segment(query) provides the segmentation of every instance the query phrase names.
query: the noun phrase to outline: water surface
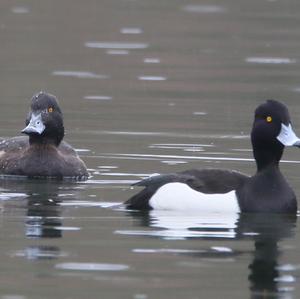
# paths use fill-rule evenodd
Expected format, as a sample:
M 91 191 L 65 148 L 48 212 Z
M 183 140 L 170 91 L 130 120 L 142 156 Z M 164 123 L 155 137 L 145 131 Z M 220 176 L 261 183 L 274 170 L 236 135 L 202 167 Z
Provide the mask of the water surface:
M 89 168 L 92 177 L 86 182 L 71 182 L 8 180 L 0 180 L 1 269 L 0 274 L 0 299 L 73 298 L 130 298 L 138 299 L 169 298 L 298 298 L 300 269 L 298 217 L 259 215 L 218 215 L 190 214 L 156 211 L 145 213 L 124 210 L 121 203 L 136 192 L 129 187 L 131 183 L 155 173 L 166 173 L 196 167 L 215 167 L 235 169 L 250 174 L 255 171 L 249 137 L 254 108 L 268 97 L 283 100 L 290 108 L 295 129 L 300 135 L 299 80 L 299 40 L 300 4 L 296 1 L 180 1 L 116 0 L 102 1 L 10 1 L 1 1 L 0 23 L 1 63 L 0 79 L 1 101 L 0 136 L 16 136 L 23 127 L 31 96 L 37 91 L 44 90 L 58 96 L 65 118 L 66 138 L 76 149 Z M 299 151 L 289 148 L 283 157 L 282 170 L 300 198 Z

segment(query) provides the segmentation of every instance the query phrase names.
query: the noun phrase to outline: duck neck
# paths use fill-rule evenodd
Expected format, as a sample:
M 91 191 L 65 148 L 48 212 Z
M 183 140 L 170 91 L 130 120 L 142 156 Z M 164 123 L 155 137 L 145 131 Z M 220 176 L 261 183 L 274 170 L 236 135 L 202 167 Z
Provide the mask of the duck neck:
M 272 151 L 270 150 L 265 149 L 261 150 L 254 150 L 254 157 L 256 161 L 257 168 L 257 172 L 259 172 L 265 169 L 272 167 L 278 168 L 279 166 L 279 162 L 281 158 L 283 151 L 275 151 L 277 150 Z
M 58 147 L 60 143 L 61 142 L 56 139 L 48 138 L 38 135 L 30 135 L 29 138 L 29 144 L 31 145 L 48 146 L 46 145 Z

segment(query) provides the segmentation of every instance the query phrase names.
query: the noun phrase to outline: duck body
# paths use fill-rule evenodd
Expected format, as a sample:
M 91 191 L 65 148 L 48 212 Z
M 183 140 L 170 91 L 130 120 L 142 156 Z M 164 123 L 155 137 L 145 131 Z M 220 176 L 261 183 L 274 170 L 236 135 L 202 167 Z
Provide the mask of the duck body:
M 194 196 L 198 194 L 200 199 L 205 194 L 213 195 L 216 194 L 225 194 L 241 186 L 249 177 L 246 175 L 236 171 L 225 170 L 221 169 L 192 169 L 181 172 L 169 174 L 152 176 L 134 184 L 133 186 L 141 186 L 145 188 L 125 202 L 126 206 L 131 209 L 148 210 L 153 209 L 153 200 L 151 203 L 151 199 L 164 185 L 165 194 L 169 194 L 161 197 L 164 203 L 166 196 L 171 196 L 173 203 L 178 202 L 186 202 L 190 195 L 194 194 Z M 173 209 L 173 204 L 167 206 L 164 204 L 165 209 Z M 176 187 L 176 192 L 174 187 L 175 187 L 174 183 L 179 183 Z M 166 186 L 170 187 L 167 191 Z M 211 197 L 210 200 L 214 200 Z
M 33 178 L 55 178 L 59 179 L 68 178 L 84 179 L 88 178 L 88 172 L 84 163 L 79 157 L 71 145 L 63 141 L 64 131 L 62 114 L 55 97 L 45 93 L 40 93 L 32 98 L 31 110 L 26 121 L 26 127 L 22 132 L 29 136 L 21 136 L 0 140 L 0 175 L 9 175 L 24 176 Z
M 297 202 L 295 194 L 280 171 L 279 163 L 285 146 L 294 146 L 299 147 L 300 140 L 293 131 L 290 124 L 290 117 L 286 106 L 276 100 L 269 100 L 256 108 L 251 135 L 253 152 L 257 167 L 257 171 L 252 177 L 235 171 L 216 169 L 191 170 L 167 175 L 160 175 L 149 178 L 135 184 L 137 186 L 144 186 L 145 188 L 125 202 L 126 206 L 131 209 L 145 210 L 154 209 L 177 210 L 197 210 L 220 213 L 224 212 L 267 213 L 297 213 Z
M 20 136 L 2 140 L 0 143 L 0 174 L 5 175 L 13 175 L 33 177 L 73 178 L 83 179 L 88 177 L 88 173 L 85 164 L 79 157 L 74 149 L 68 143 L 63 141 L 58 147 L 50 144 L 36 144 L 30 145 L 27 137 Z

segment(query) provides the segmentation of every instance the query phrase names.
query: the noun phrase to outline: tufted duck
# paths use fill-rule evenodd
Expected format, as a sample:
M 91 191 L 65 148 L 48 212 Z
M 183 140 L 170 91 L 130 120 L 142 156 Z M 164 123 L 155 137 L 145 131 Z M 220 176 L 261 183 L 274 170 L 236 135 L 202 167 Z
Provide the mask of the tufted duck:
M 13 175 L 44 178 L 52 177 L 61 179 L 66 177 L 80 179 L 87 179 L 88 173 L 85 164 L 70 145 L 62 140 L 64 135 L 63 115 L 55 96 L 42 92 L 33 96 L 31 103 L 31 108 L 26 121 L 26 127 L 21 131 L 30 137 L 21 136 L 0 140 L 0 175 Z
M 210 212 L 255 212 L 296 213 L 297 209 L 296 196 L 280 171 L 279 164 L 285 146 L 293 146 L 300 147 L 300 140 L 292 130 L 290 116 L 286 106 L 276 100 L 268 100 L 256 108 L 251 135 L 253 152 L 257 167 L 257 173 L 251 177 L 235 171 L 216 169 L 191 170 L 165 175 L 158 175 L 142 180 L 134 185 L 145 188 L 125 202 L 126 208 L 142 210 L 158 209 L 175 210 L 198 210 Z

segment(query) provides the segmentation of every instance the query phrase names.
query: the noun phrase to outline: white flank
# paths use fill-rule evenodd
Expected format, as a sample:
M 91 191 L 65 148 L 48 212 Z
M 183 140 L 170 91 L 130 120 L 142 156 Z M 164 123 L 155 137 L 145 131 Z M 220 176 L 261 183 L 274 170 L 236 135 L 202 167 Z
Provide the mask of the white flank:
M 176 183 L 169 183 L 164 185 L 160 188 L 157 191 L 150 199 L 149 204 L 153 209 L 166 210 L 187 210 L 194 211 L 196 210 L 205 212 L 220 213 L 236 213 L 240 212 L 240 210 L 236 196 L 235 192 L 234 190 L 224 194 L 207 194 L 199 192 L 191 188 L 187 185 L 183 183 L 174 182 Z

